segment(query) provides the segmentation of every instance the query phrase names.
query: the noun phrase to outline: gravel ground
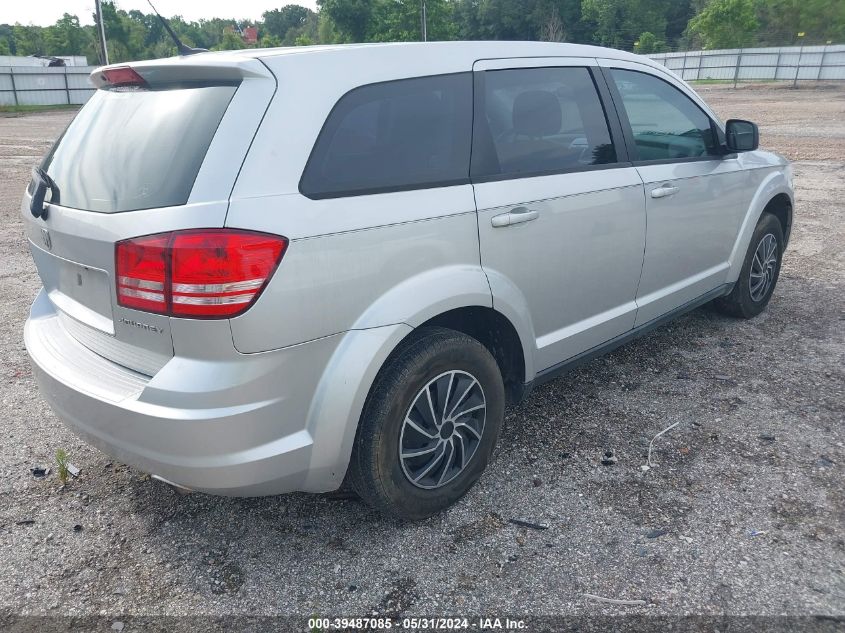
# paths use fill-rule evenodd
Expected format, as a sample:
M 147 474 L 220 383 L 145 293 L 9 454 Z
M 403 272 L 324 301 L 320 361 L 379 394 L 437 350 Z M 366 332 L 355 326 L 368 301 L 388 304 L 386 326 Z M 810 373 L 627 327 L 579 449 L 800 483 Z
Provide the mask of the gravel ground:
M 778 615 L 845 615 L 845 488 L 843 484 L 845 395 L 845 87 L 795 89 L 747 85 L 737 91 L 707 86 L 700 92 L 725 117 L 746 117 L 762 122 L 762 144 L 795 159 L 797 202 L 795 226 L 778 287 L 767 313 L 750 322 L 735 321 L 705 308 L 541 388 L 524 404 L 510 411 L 494 464 L 458 507 L 418 525 L 397 525 L 354 501 L 299 494 L 243 501 L 195 494 L 185 497 L 87 446 L 65 429 L 38 395 L 22 343 L 22 326 L 39 283 L 25 246 L 18 210 L 29 169 L 71 118 L 66 111 L 0 119 L 0 339 L 4 348 L 0 397 L 5 413 L 0 444 L 0 621 L 17 614 L 100 615 L 109 620 L 134 615 L 300 614 L 307 615 L 441 615 L 450 613 L 547 616 L 729 614 Z M 63 490 L 54 476 L 34 480 L 30 467 L 51 464 L 57 448 L 64 448 L 83 473 Z M 655 443 L 656 468 L 643 473 L 650 438 L 675 421 L 680 424 Z M 582 593 L 647 602 L 646 606 L 609 605 L 584 598 Z M 618 458 L 616 465 L 601 465 L 601 454 L 609 448 Z M 545 531 L 514 525 L 511 519 L 544 524 Z

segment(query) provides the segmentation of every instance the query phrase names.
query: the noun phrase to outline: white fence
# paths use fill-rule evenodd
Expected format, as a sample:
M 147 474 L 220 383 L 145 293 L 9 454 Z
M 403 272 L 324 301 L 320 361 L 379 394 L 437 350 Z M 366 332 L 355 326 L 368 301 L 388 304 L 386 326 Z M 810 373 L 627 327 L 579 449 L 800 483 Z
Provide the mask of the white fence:
M 662 64 L 686 81 L 704 80 L 749 81 L 782 80 L 795 82 L 803 80 L 819 81 L 845 80 L 845 45 L 735 49 L 652 54 L 647 56 Z
M 685 80 L 721 80 L 737 82 L 743 81 L 782 80 L 795 82 L 806 80 L 816 81 L 845 80 L 845 45 L 740 49 L 649 54 L 650 58 L 662 64 Z M 95 90 L 87 78 L 95 67 L 91 66 L 45 67 L 31 66 L 0 66 L 0 105 L 47 105 L 84 104 Z
M 95 90 L 89 81 L 89 75 L 95 67 L 79 66 L 57 67 L 20 66 L 10 67 L 0 67 L 0 105 L 47 105 L 84 104 Z

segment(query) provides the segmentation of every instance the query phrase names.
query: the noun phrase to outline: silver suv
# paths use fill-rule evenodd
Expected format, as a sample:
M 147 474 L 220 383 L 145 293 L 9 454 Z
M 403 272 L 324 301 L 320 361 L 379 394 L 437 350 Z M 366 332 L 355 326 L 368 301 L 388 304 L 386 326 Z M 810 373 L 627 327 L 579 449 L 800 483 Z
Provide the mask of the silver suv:
M 750 318 L 764 310 L 775 287 L 793 216 L 792 170 L 782 157 L 759 150 L 756 125 L 735 119 L 723 124 L 687 84 L 648 59 L 613 50 L 564 43 L 454 43 L 341 46 L 212 53 L 101 68 L 90 77 L 98 89 L 37 168 L 21 207 L 32 252 L 43 285 L 25 326 L 25 341 L 43 394 L 59 417 L 95 447 L 179 487 L 223 495 L 268 495 L 292 491 L 331 492 L 346 482 L 368 503 L 393 515 L 417 520 L 451 505 L 475 483 L 491 458 L 507 404 L 526 398 L 532 387 L 708 301 L 735 317 Z

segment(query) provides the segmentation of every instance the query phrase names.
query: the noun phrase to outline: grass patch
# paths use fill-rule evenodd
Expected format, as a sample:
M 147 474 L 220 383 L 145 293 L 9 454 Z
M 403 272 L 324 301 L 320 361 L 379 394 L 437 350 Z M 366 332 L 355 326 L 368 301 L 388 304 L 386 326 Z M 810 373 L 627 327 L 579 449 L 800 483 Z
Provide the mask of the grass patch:
M 0 113 L 31 113 L 68 110 L 76 110 L 82 106 L 76 105 L 68 105 L 62 104 L 60 105 L 0 105 Z
M 57 449 L 55 456 L 58 469 L 58 476 L 60 481 L 63 486 L 68 483 L 70 473 L 69 472 L 68 465 L 69 461 L 67 452 L 63 449 Z

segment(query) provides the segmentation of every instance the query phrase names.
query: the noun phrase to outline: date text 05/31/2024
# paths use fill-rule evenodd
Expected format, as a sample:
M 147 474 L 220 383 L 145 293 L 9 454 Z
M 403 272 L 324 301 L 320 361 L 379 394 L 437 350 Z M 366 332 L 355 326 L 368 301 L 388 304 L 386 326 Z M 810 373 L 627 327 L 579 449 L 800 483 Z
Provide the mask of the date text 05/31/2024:
M 524 620 L 493 617 L 465 618 L 421 618 L 409 617 L 398 619 L 371 617 L 372 618 L 361 617 L 357 618 L 312 618 L 308 620 L 308 626 L 310 630 L 322 630 L 326 631 L 336 629 L 347 630 L 352 629 L 370 631 L 376 631 L 396 629 L 401 630 L 445 630 L 512 631 L 524 630 L 526 626 Z

